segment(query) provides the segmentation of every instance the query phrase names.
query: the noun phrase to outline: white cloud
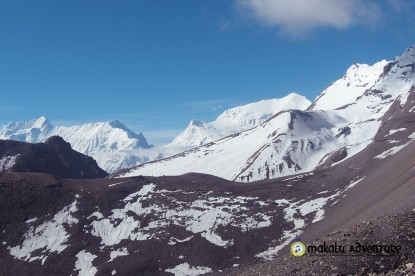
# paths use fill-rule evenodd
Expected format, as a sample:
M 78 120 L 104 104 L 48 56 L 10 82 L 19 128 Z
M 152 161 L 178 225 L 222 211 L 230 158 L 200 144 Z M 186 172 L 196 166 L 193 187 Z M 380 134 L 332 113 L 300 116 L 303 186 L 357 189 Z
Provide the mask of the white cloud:
M 244 15 L 254 19 L 264 26 L 277 27 L 283 32 L 295 37 L 305 35 L 318 28 L 325 27 L 331 27 L 339 29 L 346 29 L 354 25 L 372 25 L 380 19 L 381 11 L 380 6 L 373 1 L 365 0 L 236 0 L 236 4 L 239 11 Z

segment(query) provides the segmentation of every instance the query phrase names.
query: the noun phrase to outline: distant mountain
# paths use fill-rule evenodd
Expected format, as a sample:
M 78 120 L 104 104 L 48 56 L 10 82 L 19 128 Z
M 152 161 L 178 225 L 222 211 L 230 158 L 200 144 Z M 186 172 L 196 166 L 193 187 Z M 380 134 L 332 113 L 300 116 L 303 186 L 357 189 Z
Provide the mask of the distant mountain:
M 250 181 L 273 178 L 311 171 L 319 167 L 345 160 L 364 149 L 372 142 L 382 123 L 389 119 L 385 115 L 394 103 L 403 106 L 414 89 L 415 79 L 415 48 L 411 47 L 391 62 L 382 61 L 373 65 L 354 65 L 348 70 L 343 78 L 335 82 L 318 96 L 306 111 L 296 110 L 284 110 L 270 117 L 260 126 L 222 139 L 169 158 L 145 164 L 122 172 L 117 176 L 152 175 L 178 175 L 191 172 L 211 174 L 230 180 L 243 181 Z
M 86 178 L 100 178 L 108 175 L 105 171 L 101 169 L 93 158 L 82 154 L 73 150 L 69 143 L 65 142 L 60 136 L 52 136 L 43 143 L 37 143 L 35 144 L 24 142 L 8 140 L 0 140 L 0 172 L 31 172 L 46 173 L 63 178 L 75 178 L 79 179 Z
M 120 122 L 116 120 L 108 122 L 89 123 L 77 126 L 72 126 L 68 127 L 62 126 L 54 126 L 49 120 L 44 117 L 26 122 L 13 122 L 0 131 L 0 139 L 7 139 L 35 143 L 44 142 L 50 137 L 56 135 L 62 137 L 65 141 L 69 142 L 74 149 L 84 154 L 94 157 L 102 168 L 109 172 L 113 172 L 124 167 L 123 166 L 129 158 L 127 154 L 120 154 L 126 151 L 151 148 L 146 139 L 142 133 L 137 134 L 133 132 Z M 132 166 L 140 163 L 133 163 L 125 164 Z M 117 157 L 115 163 L 113 156 Z
M 0 231 L 2 238 L 0 245 L 0 275 L 50 275 L 201 275 L 206 273 L 240 275 L 350 275 L 372 274 L 381 275 L 413 275 L 415 255 L 414 225 L 415 197 L 415 48 L 410 48 L 402 55 L 384 66 L 357 66 L 372 72 L 369 82 L 360 76 L 353 82 L 369 83 L 358 92 L 360 86 L 340 80 L 332 85 L 342 86 L 355 90 L 354 100 L 326 89 L 307 110 L 283 110 L 272 116 L 259 126 L 205 145 L 164 160 L 156 161 L 105 178 L 89 180 L 58 179 L 48 174 L 9 172 L 19 160 L 18 152 L 5 151 L 1 164 L 6 171 L 0 174 Z M 301 259 L 289 258 L 289 249 L 294 239 L 323 248 L 339 245 L 345 248 L 345 254 L 327 256 L 326 252 L 305 253 Z M 247 185 L 206 174 L 188 173 L 182 175 L 153 177 L 139 174 L 177 174 L 200 170 L 242 181 L 256 181 Z M 344 79 L 354 79 L 354 70 L 347 72 Z M 42 160 L 43 150 L 35 154 Z
M 218 140 L 227 136 L 241 132 L 258 126 L 264 122 L 273 115 L 281 111 L 291 109 L 295 109 L 304 110 L 312 103 L 304 97 L 294 93 L 293 93 L 279 99 L 264 100 L 257 102 L 232 108 L 225 111 L 214 121 L 210 122 L 204 122 L 196 120 L 192 120 L 184 131 L 174 139 L 170 146 L 199 146 Z

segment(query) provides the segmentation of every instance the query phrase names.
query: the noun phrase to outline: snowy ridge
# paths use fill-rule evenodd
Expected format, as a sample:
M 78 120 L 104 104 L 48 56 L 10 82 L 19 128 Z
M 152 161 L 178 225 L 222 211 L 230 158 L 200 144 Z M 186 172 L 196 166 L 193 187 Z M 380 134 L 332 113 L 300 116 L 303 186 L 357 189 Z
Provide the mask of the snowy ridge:
M 196 172 L 212 174 L 226 179 L 247 182 L 261 179 L 274 178 L 312 170 L 319 165 L 320 159 L 342 147 L 353 147 L 359 141 L 363 141 L 369 131 L 376 132 L 378 124 L 371 122 L 366 123 L 364 129 L 359 126 L 354 127 L 354 135 L 350 135 L 347 121 L 333 113 L 322 111 L 310 111 L 306 112 L 291 110 L 279 114 L 259 127 L 244 132 L 234 137 L 228 137 L 211 144 L 200 147 L 175 157 L 152 163 L 145 164 L 120 176 L 149 175 L 178 175 L 190 172 Z
M 136 165 L 148 160 L 137 159 L 126 153 L 128 151 L 134 151 L 151 148 L 146 139 L 142 133 L 137 134 L 128 129 L 127 127 L 117 120 L 108 122 L 89 123 L 77 126 L 72 126 L 68 127 L 62 126 L 54 126 L 49 120 L 44 117 L 38 119 L 26 122 L 11 123 L 0 131 L 0 139 L 7 139 L 35 143 L 45 142 L 50 137 L 56 135 L 61 137 L 66 141 L 70 143 L 73 149 L 84 154 L 95 158 L 99 166 L 105 170 L 111 172 L 130 166 Z
M 196 120 L 192 120 L 189 124 L 186 130 L 176 137 L 170 145 L 173 146 L 200 146 L 220 139 L 224 137 L 238 133 L 260 125 L 273 115 L 281 111 L 289 109 L 295 109 L 304 110 L 312 103 L 304 97 L 294 93 L 292 93 L 282 98 L 278 99 L 265 100 L 229 109 L 225 111 L 213 122 L 204 122 Z
M 192 172 L 212 174 L 226 179 L 245 182 L 278 177 L 304 172 L 311 171 L 328 160 L 334 164 L 344 161 L 362 150 L 372 142 L 382 122 L 382 118 L 396 100 L 403 106 L 405 104 L 411 88 L 415 83 L 415 48 L 410 48 L 392 62 L 381 61 L 372 66 L 366 65 L 355 65 L 351 67 L 343 78 L 321 93 L 307 111 L 293 110 L 283 111 L 272 116 L 260 126 L 208 144 L 174 157 L 142 165 L 125 172 L 118 176 L 152 175 L 156 176 L 167 175 L 176 175 Z
M 371 66 L 366 64 L 355 64 L 350 67 L 342 78 L 333 83 L 319 95 L 313 105 L 313 109 L 318 110 L 325 110 L 334 109 L 353 103 L 357 97 L 361 96 L 364 92 L 366 90 L 374 85 L 382 73 L 384 68 L 388 63 L 385 59 Z

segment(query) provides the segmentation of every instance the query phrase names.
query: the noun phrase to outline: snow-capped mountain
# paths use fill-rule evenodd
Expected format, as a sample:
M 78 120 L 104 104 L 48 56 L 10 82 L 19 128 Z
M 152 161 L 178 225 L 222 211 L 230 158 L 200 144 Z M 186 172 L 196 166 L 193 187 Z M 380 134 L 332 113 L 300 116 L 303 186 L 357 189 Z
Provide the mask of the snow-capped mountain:
M 124 152 L 128 151 L 151 148 L 146 139 L 142 133 L 137 134 L 133 132 L 120 122 L 116 120 L 108 122 L 89 123 L 77 126 L 54 126 L 49 120 L 44 117 L 26 122 L 9 123 L 0 133 L 0 139 L 6 139 L 34 143 L 38 143 L 46 141 L 50 136 L 59 136 L 71 144 L 72 148 L 84 154 L 95 158 L 100 167 L 109 172 L 113 172 L 124 167 L 122 167 L 128 157 Z M 115 165 L 112 156 L 123 156 L 116 159 Z M 140 163 L 131 162 L 127 165 L 135 165 Z
M 121 174 L 135 177 L 88 179 L 59 179 L 49 174 L 10 171 L 21 156 L 9 146 L 1 149 L 0 167 L 6 168 L 0 175 L 0 231 L 2 235 L 0 275 L 29 275 L 35 271 L 39 275 L 199 275 L 208 273 L 238 275 L 260 275 L 317 274 L 360 274 L 368 272 L 390 275 L 398 267 L 413 269 L 415 257 L 413 236 L 415 203 L 415 55 L 413 47 L 378 70 L 373 66 L 363 66 L 375 76 L 355 98 L 341 97 L 336 105 L 336 93 L 326 89 L 308 110 L 284 110 L 268 118 L 262 125 L 161 161 L 150 163 Z M 306 253 L 301 262 L 287 257 L 292 241 L 299 237 L 305 244 L 327 247 L 338 241 L 346 248 L 357 245 L 362 248 L 357 258 L 355 252 L 313 263 L 320 252 Z M 136 176 L 146 170 L 155 174 L 178 174 L 196 169 L 242 181 L 248 181 L 291 174 L 295 175 L 256 182 L 250 185 L 243 185 L 210 175 L 190 173 L 178 176 Z M 398 223 L 378 218 L 389 218 L 402 213 L 407 215 Z M 57 137 L 48 143 L 60 148 L 69 146 Z M 270 268 L 266 261 L 275 258 L 274 263 L 284 265 Z M 79 161 L 68 159 L 59 164 L 67 166 Z M 34 151 L 35 157 L 43 158 L 45 151 Z M 348 71 L 344 79 L 361 81 L 361 76 L 354 80 Z M 401 244 L 405 245 L 395 252 L 386 250 Z M 4 140 L 0 145 L 9 144 L 27 144 Z M 375 256 L 375 250 L 362 250 L 369 248 L 384 248 Z M 253 270 L 244 270 L 253 263 Z M 341 79 L 332 85 L 342 85 Z M 39 137 L 33 130 L 31 137 Z
M 170 146 L 200 146 L 243 131 L 260 125 L 273 115 L 281 111 L 291 109 L 296 109 L 303 110 L 310 106 L 311 102 L 304 97 L 294 93 L 292 93 L 280 99 L 270 99 L 232 108 L 225 111 L 214 121 L 210 122 L 205 122 L 196 120 L 192 120 L 184 131 L 174 139 Z
M 367 65 L 354 65 L 348 70 L 343 78 L 335 82 L 318 96 L 312 105 L 306 111 L 294 110 L 282 111 L 272 116 L 260 126 L 208 144 L 184 153 L 162 160 L 142 165 L 124 172 L 117 176 L 152 175 L 178 175 L 190 172 L 197 172 L 211 174 L 231 180 L 242 181 L 251 181 L 272 178 L 310 171 L 329 162 L 334 163 L 345 160 L 362 150 L 370 144 L 381 126 L 382 122 L 387 120 L 384 115 L 395 101 L 404 106 L 411 88 L 415 82 L 415 48 L 411 47 L 391 62 L 382 61 L 371 66 Z

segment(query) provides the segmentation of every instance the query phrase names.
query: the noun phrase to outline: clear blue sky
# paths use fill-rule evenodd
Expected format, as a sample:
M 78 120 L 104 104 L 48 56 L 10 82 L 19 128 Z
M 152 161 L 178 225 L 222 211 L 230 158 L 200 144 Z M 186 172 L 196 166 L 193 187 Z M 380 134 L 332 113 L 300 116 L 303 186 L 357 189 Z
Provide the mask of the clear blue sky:
M 142 131 L 150 143 L 159 144 L 169 141 L 193 119 L 213 120 L 226 108 L 263 99 L 281 97 L 291 92 L 297 92 L 312 100 L 333 81 L 341 77 L 352 63 L 373 63 L 382 59 L 392 59 L 415 42 L 415 5 L 409 1 L 392 0 L 374 1 L 351 0 L 343 1 L 321 0 L 211 0 L 207 1 L 135 0 L 113 1 L 101 0 L 36 0 L 0 0 L 0 125 L 45 116 L 57 124 L 70 124 L 118 119 L 135 131 Z

